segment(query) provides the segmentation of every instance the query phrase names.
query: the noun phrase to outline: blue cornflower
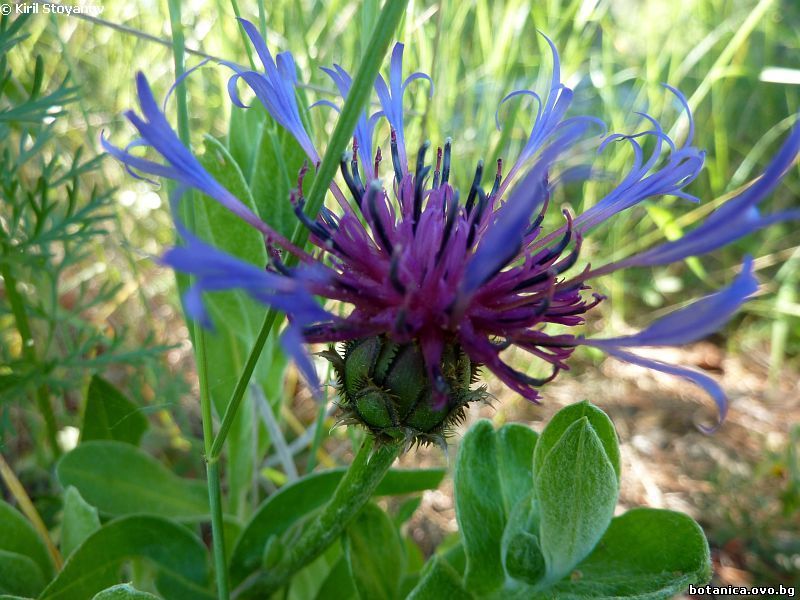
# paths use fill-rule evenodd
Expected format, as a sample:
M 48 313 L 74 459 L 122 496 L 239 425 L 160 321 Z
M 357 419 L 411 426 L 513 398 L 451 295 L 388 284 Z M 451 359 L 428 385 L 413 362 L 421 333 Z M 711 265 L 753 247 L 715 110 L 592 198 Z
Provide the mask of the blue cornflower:
M 197 277 L 186 304 L 191 315 L 203 319 L 202 292 L 238 288 L 289 316 L 290 328 L 283 339 L 307 376 L 314 377 L 301 343 L 344 343 L 324 353 L 336 367 L 345 414 L 385 438 L 436 439 L 447 424 L 460 417 L 466 403 L 486 396 L 482 389 L 472 389 L 481 365 L 526 399 L 537 401 L 540 388 L 564 369 L 576 346 L 589 345 L 621 360 L 683 377 L 704 389 L 715 401 L 721 421 L 728 407 L 724 393 L 713 379 L 692 369 L 643 358 L 629 351 L 636 347 L 688 344 L 720 328 L 757 289 L 751 258 L 745 258 L 740 274 L 729 286 L 654 322 L 636 335 L 592 340 L 568 331 L 585 323 L 585 314 L 605 299 L 589 292 L 589 279 L 624 268 L 661 265 L 709 252 L 770 224 L 800 217 L 800 209 L 760 217 L 757 207 L 777 185 L 800 153 L 800 127 L 795 128 L 760 178 L 684 236 L 619 261 L 568 275 L 578 260 L 584 236 L 613 216 L 651 198 L 674 196 L 697 202 L 683 189 L 699 175 L 705 154 L 692 145 L 694 126 L 687 102 L 680 92 L 670 87 L 689 118 L 689 135 L 680 148 L 653 117 L 642 114 L 651 128 L 635 135 L 608 134 L 599 146 L 600 152 L 617 140 L 631 145 L 634 156 L 630 170 L 613 190 L 580 216 L 563 210 L 564 225 L 549 233 L 542 227 L 553 189 L 562 182 L 554 174 L 561 155 L 605 130 L 601 120 L 588 116 L 566 117 L 574 93 L 560 79 L 559 59 L 550 39 L 554 67 L 549 90 L 542 96 L 526 89 L 513 92 L 502 101 L 524 93 L 537 101 L 535 120 L 523 150 L 504 177 L 501 160 L 488 191 L 483 185 L 483 162 L 479 162 L 464 199 L 450 180 L 452 146 L 449 139 L 429 164 L 427 143 L 409 160 L 404 129 L 403 94 L 411 81 L 430 78 L 422 72 L 403 78 L 401 43 L 394 47 L 388 81 L 378 76 L 374 87 L 382 110 L 361 116 L 355 131 L 353 155 L 341 161 L 341 175 L 351 198 L 333 181 L 330 188 L 341 209 L 338 213 L 325 208 L 315 221 L 303 215 L 302 184 L 292 195 L 296 213 L 310 232 L 313 251 L 298 249 L 262 221 L 213 179 L 178 139 L 157 106 L 143 75 L 137 77 L 143 119 L 132 112 L 126 114 L 142 137 L 133 144 L 150 146 L 165 158 L 166 164 L 151 162 L 102 141 L 106 149 L 131 168 L 144 173 L 173 179 L 211 196 L 262 232 L 269 247 L 280 247 L 299 258 L 299 266 L 288 270 L 275 251 L 266 271 L 241 262 L 186 234 L 184 247 L 169 250 L 163 263 Z M 274 119 L 296 138 L 314 166 L 320 159 L 299 117 L 294 62 L 289 53 L 278 54 L 276 63 L 253 25 L 242 22 L 265 67 L 264 73 L 233 67 L 229 88 L 233 101 L 241 107 L 236 82 L 245 81 Z M 549 377 L 534 378 L 511 367 L 501 354 L 514 345 L 552 368 Z M 392 170 L 383 174 L 380 146 L 373 155 L 374 131 L 382 118 L 389 123 Z M 326 70 L 344 99 L 353 81 L 339 65 Z M 314 296 L 352 307 L 343 317 L 312 300 Z M 644 138 L 654 140 L 648 156 L 639 142 Z

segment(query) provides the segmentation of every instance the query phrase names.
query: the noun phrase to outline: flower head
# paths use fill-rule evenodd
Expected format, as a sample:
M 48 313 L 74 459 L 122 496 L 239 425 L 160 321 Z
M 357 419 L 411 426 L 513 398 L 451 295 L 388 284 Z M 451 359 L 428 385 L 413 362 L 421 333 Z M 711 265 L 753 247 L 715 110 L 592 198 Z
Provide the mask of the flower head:
M 513 92 L 502 101 L 524 93 L 538 100 L 534 124 L 522 152 L 504 177 L 502 162 L 484 184 L 484 163 L 478 163 L 470 185 L 460 189 L 450 178 L 453 145 L 449 139 L 434 153 L 426 141 L 412 155 L 408 151 L 403 118 L 403 93 L 412 80 L 429 77 L 419 72 L 403 79 L 402 44 L 393 49 L 388 83 L 380 76 L 374 85 L 382 110 L 358 121 L 352 154 L 341 159 L 341 174 L 350 198 L 334 183 L 330 184 L 342 211 L 324 208 L 313 221 L 304 214 L 302 185 L 291 195 L 297 216 L 308 229 L 314 249 L 308 252 L 293 246 L 235 200 L 199 164 L 180 143 L 157 108 L 144 76 L 139 76 L 139 96 L 145 120 L 127 113 L 144 142 L 165 157 L 166 165 L 139 158 L 104 141 L 106 148 L 130 168 L 190 185 L 217 199 L 263 233 L 268 246 L 279 246 L 298 257 L 300 265 L 289 270 L 275 253 L 265 272 L 230 257 L 214 257 L 214 250 L 189 236 L 187 248 L 170 250 L 162 260 L 176 269 L 199 276 L 190 296 L 194 316 L 203 317 L 199 291 L 239 288 L 290 316 L 289 349 L 313 377 L 300 343 L 344 343 L 341 353 L 332 348 L 326 354 L 337 369 L 345 412 L 380 436 L 422 441 L 437 438 L 467 403 L 486 395 L 471 387 L 481 365 L 526 399 L 538 401 L 541 387 L 563 370 L 577 345 L 589 345 L 625 361 L 681 376 L 704 388 L 717 404 L 722 419 L 727 405 L 723 392 L 712 379 L 693 370 L 645 359 L 631 352 L 631 347 L 686 344 L 718 329 L 757 288 L 750 259 L 745 259 L 740 276 L 728 287 L 659 320 L 638 334 L 608 339 L 586 339 L 574 330 L 604 298 L 590 289 L 590 278 L 625 267 L 659 265 L 708 252 L 776 221 L 800 217 L 799 210 L 759 217 L 756 206 L 772 191 L 800 151 L 800 128 L 795 129 L 760 179 L 683 237 L 615 263 L 574 272 L 584 238 L 598 225 L 645 200 L 668 195 L 696 201 L 683 189 L 698 176 L 705 155 L 692 145 L 693 122 L 683 95 L 669 87 L 689 116 L 690 132 L 682 147 L 671 140 L 657 120 L 643 114 L 651 128 L 635 135 L 607 135 L 598 148 L 620 141 L 632 146 L 634 163 L 615 189 L 577 217 L 565 210 L 561 227 L 545 232 L 543 224 L 558 177 L 558 159 L 578 142 L 598 137 L 598 120 L 588 116 L 566 117 L 574 93 L 560 81 L 558 54 L 550 41 L 554 64 L 552 80 L 544 100 L 532 91 Z M 230 93 L 237 105 L 236 79 L 244 78 L 276 121 L 293 134 L 315 164 L 317 154 L 298 116 L 293 62 L 289 53 L 280 54 L 277 68 L 254 27 L 244 24 L 267 70 L 266 75 L 236 68 Z M 549 367 L 548 375 L 535 378 L 512 367 L 502 353 L 513 345 Z M 381 117 L 390 124 L 390 168 L 372 137 Z M 337 65 L 327 72 L 345 98 L 352 78 Z M 314 296 L 348 306 L 343 316 L 309 299 Z M 652 152 L 646 156 L 641 139 L 652 139 Z

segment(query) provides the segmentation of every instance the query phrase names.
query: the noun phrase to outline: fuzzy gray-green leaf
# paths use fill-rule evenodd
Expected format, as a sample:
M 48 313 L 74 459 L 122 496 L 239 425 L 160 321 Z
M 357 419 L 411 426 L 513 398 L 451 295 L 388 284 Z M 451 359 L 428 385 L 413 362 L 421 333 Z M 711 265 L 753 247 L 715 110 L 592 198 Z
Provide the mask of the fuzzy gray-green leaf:
M 618 484 L 616 474 L 601 441 L 585 415 L 570 425 L 547 455 L 537 476 L 535 484 L 539 510 L 540 528 L 540 542 L 547 564 L 547 578 L 553 582 L 568 574 L 573 567 L 590 553 L 602 536 L 612 518 L 618 494 Z
M 620 474 L 620 457 L 617 436 L 612 422 L 604 412 L 587 401 L 582 401 L 563 408 L 553 417 L 541 434 L 534 453 L 534 474 L 539 472 L 548 454 L 564 433 L 574 422 L 586 416 L 598 436 L 619 480 Z
M 613 519 L 605 534 L 593 552 L 576 567 L 576 576 L 562 581 L 549 590 L 547 596 L 576 600 L 603 597 L 613 597 L 622 600 L 667 600 L 685 591 L 690 584 L 698 586 L 706 584 L 711 576 L 711 565 L 708 545 L 702 530 L 690 517 L 673 511 L 645 508 L 637 508 Z
M 505 577 L 501 559 L 501 543 L 506 518 L 503 496 L 500 483 L 495 432 L 489 420 L 482 420 L 473 425 L 463 439 L 456 462 L 455 483 L 456 514 L 467 558 L 465 579 L 468 589 L 480 592 L 492 590 L 501 586 Z

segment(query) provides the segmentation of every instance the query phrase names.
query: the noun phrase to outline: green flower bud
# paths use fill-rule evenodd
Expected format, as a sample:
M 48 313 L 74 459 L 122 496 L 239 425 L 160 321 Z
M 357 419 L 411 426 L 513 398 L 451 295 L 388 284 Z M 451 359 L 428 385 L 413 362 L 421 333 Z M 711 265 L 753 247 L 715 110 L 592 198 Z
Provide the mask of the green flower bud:
M 332 363 L 337 375 L 342 423 L 358 423 L 369 429 L 378 440 L 386 443 L 404 441 L 409 446 L 415 443 L 437 443 L 442 445 L 451 427 L 463 419 L 465 406 L 470 402 L 486 399 L 485 387 L 470 389 L 477 378 L 478 365 L 472 364 L 469 358 L 457 344 L 449 344 L 444 348 L 440 369 L 447 387 L 446 402 L 441 408 L 434 409 L 433 389 L 427 373 L 422 353 L 417 343 L 399 344 L 384 336 L 377 336 L 344 343 L 341 354 L 332 348 L 322 354 Z

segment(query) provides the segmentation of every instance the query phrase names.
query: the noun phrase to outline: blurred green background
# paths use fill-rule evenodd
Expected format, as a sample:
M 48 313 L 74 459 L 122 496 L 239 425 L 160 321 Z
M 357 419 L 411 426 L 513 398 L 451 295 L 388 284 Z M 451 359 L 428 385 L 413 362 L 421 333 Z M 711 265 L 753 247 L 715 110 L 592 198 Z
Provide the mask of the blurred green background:
M 675 199 L 658 200 L 619 217 L 590 236 L 584 258 L 600 264 L 661 239 L 676 237 L 758 174 L 795 120 L 800 106 L 800 4 L 792 0 L 586 0 L 437 2 L 412 0 L 397 38 L 406 43 L 405 69 L 429 72 L 436 85 L 432 98 L 425 82 L 412 85 L 405 108 L 412 111 L 408 144 L 454 137 L 453 182 L 466 188 L 477 160 L 514 159 L 532 123 L 531 104 L 515 100 L 501 108 L 502 132 L 494 127 L 498 101 L 515 88 L 546 89 L 552 61 L 540 31 L 552 38 L 561 54 L 562 79 L 576 90 L 576 111 L 603 118 L 611 131 L 629 133 L 644 128 L 635 110 L 654 114 L 679 141 L 687 131 L 678 106 L 659 84 L 664 81 L 684 91 L 697 122 L 695 145 L 708 150 L 705 172 L 688 190 L 703 200 L 697 207 Z M 796 582 L 800 564 L 800 540 L 797 535 L 800 492 L 797 419 L 800 414 L 800 293 L 800 239 L 795 222 L 765 230 L 702 259 L 663 268 L 622 272 L 600 282 L 610 301 L 603 304 L 602 325 L 605 331 L 637 326 L 730 280 L 745 253 L 754 254 L 762 289 L 729 327 L 696 352 L 709 354 L 691 362 L 723 375 L 739 394 L 755 400 L 714 442 L 690 432 L 691 418 L 659 420 L 658 431 L 688 443 L 657 442 L 658 452 L 631 442 L 631 456 L 647 456 L 644 468 L 658 481 L 659 460 L 676 462 L 678 476 L 697 463 L 703 472 L 690 474 L 704 496 L 695 497 L 691 481 L 683 497 L 718 550 L 718 571 L 753 582 Z M 88 328 L 124 333 L 120 358 L 90 366 L 121 383 L 157 424 L 154 446 L 181 468 L 198 469 L 197 407 L 177 400 L 193 393 L 192 360 L 171 274 L 152 262 L 174 238 L 164 191 L 130 178 L 116 162 L 107 159 L 85 179 L 84 189 L 110 189 L 104 235 L 93 237 L 83 256 L 49 284 L 63 307 L 76 290 L 96 290 L 104 281 L 114 286 L 79 315 Z M 27 39 L 5 57 L 14 77 L 3 84 L 8 99 L 28 88 L 37 76 L 36 56 L 42 56 L 42 77 L 51 90 L 74 86 L 76 98 L 56 120 L 49 154 L 67 163 L 82 145 L 89 158 L 98 153 L 101 131 L 123 146 L 133 136 L 121 113 L 135 106 L 134 72 L 144 71 L 160 98 L 175 80 L 167 2 L 107 1 L 97 18 L 36 15 L 30 18 Z M 194 0 L 183 5 L 188 67 L 208 56 L 247 63 L 246 45 L 234 19 L 236 12 L 265 28 L 270 49 L 293 51 L 308 102 L 332 96 L 331 84 L 318 67 L 336 63 L 353 70 L 378 14 L 379 2 L 276 0 L 261 3 Z M 38 503 L 46 515 L 47 478 L 39 445 L 44 425 L 20 403 L 0 403 L 0 431 L 16 467 L 42 490 Z M 225 136 L 231 107 L 224 90 L 229 71 L 211 64 L 193 74 L 187 83 L 193 144 L 200 149 L 203 135 Z M 637 376 L 615 372 L 632 387 L 603 390 L 623 438 L 650 435 L 635 406 Z M 57 393 L 54 412 L 61 428 L 78 423 L 85 381 L 78 371 Z M 300 436 L 315 416 L 302 390 L 281 411 L 288 437 Z M 598 200 L 612 185 L 602 180 L 563 191 L 557 200 L 580 211 Z M 769 213 L 800 204 L 800 171 L 796 166 L 764 208 Z M 5 305 L 0 313 L 1 357 L 9 364 L 25 353 Z M 541 421 L 546 413 L 509 398 L 494 418 Z M 574 381 L 552 393 L 588 396 L 605 380 L 589 377 L 579 363 Z M 645 386 L 641 410 L 685 410 L 680 388 L 661 406 Z M 596 165 L 622 175 L 631 158 L 622 148 L 602 155 Z M 317 141 L 330 133 L 335 115 L 324 107 L 309 112 Z M 12 127 L 6 141 L 25 142 L 24 129 Z M 714 454 L 713 446 L 725 456 L 741 452 L 734 467 Z M 323 461 L 333 465 L 338 452 L 334 438 Z M 700 460 L 692 453 L 693 443 L 711 448 Z M 32 186 L 39 174 L 26 170 L 19 176 Z M 601 358 L 586 353 L 583 365 L 600 364 Z M 285 389 L 296 392 L 292 372 Z M 174 100 L 166 112 L 175 123 Z M 23 292 L 35 296 L 38 288 L 31 284 Z M 68 338 L 76 330 L 58 330 Z

